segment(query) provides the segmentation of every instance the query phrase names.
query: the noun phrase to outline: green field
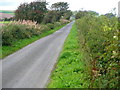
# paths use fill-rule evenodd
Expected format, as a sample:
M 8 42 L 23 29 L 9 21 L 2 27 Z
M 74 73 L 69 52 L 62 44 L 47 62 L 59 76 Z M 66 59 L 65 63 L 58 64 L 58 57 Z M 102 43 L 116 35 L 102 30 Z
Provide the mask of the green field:
M 1 13 L 11 14 L 14 15 L 14 11 L 12 10 L 0 10 L 0 14 Z
M 0 21 L 1 24 L 6 24 L 10 23 L 10 21 Z

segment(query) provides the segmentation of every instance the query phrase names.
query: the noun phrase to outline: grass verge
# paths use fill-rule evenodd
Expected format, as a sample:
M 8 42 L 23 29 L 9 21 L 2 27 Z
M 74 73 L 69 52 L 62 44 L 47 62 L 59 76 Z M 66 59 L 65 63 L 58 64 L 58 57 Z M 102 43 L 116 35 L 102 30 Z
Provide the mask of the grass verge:
M 87 69 L 85 65 L 85 62 L 81 59 L 83 58 L 83 54 L 81 50 L 80 52 L 80 47 L 78 37 L 78 33 L 75 23 L 72 28 L 70 33 L 65 42 L 64 47 L 61 53 L 56 66 L 54 72 L 53 70 L 51 77 L 49 78 L 51 78 L 47 86 L 47 88 L 88 88 L 89 86 L 90 81 L 88 76 L 89 76 L 87 72 L 89 70 L 85 70 Z
M 0 58 L 3 58 L 11 54 L 24 47 L 28 45 L 29 44 L 30 44 L 35 41 L 41 38 L 51 34 L 58 30 L 64 26 L 66 25 L 67 24 L 60 26 L 52 30 L 47 31 L 43 33 L 38 36 L 33 36 L 32 38 L 28 38 L 26 39 L 20 40 L 12 44 L 12 46 L 2 46 L 2 54 L 0 54 Z

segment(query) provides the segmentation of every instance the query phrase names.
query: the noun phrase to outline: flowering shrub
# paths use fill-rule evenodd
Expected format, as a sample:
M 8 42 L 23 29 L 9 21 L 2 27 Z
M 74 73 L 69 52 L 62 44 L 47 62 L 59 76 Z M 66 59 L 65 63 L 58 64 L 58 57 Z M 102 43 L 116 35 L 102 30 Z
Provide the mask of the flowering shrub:
M 91 72 L 92 78 L 91 83 L 91 87 L 108 88 L 120 88 L 119 82 L 120 66 L 119 58 L 119 53 L 118 34 L 119 32 L 117 26 L 118 25 L 117 18 L 115 17 L 109 18 L 105 16 L 93 17 L 95 16 L 87 16 L 77 20 L 77 22 L 76 23 L 79 31 L 79 35 L 80 45 L 82 45 L 82 50 L 86 52 L 91 58 L 92 59 L 86 59 L 86 61 L 89 60 L 91 60 L 87 62 L 90 62 L 91 66 Z

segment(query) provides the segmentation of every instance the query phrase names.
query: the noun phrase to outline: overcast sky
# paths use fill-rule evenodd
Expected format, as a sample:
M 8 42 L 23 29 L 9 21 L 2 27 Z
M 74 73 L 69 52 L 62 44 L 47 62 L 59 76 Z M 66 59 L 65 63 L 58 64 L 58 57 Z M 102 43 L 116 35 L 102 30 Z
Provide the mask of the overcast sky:
M 48 4 L 50 5 L 57 2 L 62 2 L 60 1 L 64 2 L 68 2 L 69 4 L 70 10 L 74 11 L 77 10 L 81 10 L 83 7 L 83 10 L 92 10 L 97 12 L 101 14 L 104 14 L 111 11 L 114 7 L 118 8 L 118 3 L 120 0 L 45 0 L 50 3 Z M 35 1 L 33 0 L 0 0 L 0 10 L 13 10 L 17 9 L 17 8 L 21 3 Z

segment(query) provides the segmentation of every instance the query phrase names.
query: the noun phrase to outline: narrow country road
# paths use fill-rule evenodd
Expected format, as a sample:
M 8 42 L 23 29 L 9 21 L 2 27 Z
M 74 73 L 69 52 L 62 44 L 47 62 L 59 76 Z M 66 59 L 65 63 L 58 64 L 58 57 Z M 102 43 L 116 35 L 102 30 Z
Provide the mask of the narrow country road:
M 51 71 L 53 68 L 56 62 L 63 45 L 66 38 L 67 37 L 74 22 L 72 22 L 70 23 L 61 29 L 50 35 L 39 40 L 38 40 L 31 44 L 18 51 L 2 60 L 2 88 L 41 88 L 45 87 L 46 84 L 49 78 Z

